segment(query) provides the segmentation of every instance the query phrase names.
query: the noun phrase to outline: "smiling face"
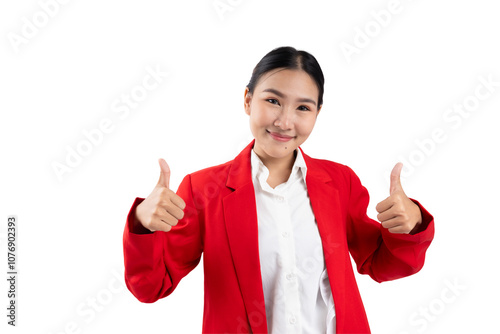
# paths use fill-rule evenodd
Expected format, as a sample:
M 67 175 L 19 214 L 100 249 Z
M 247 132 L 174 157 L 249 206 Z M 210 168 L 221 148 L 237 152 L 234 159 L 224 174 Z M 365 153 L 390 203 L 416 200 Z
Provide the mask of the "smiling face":
M 313 79 L 304 70 L 293 70 L 280 68 L 270 71 L 262 76 L 255 87 L 252 95 L 246 87 L 244 101 L 245 111 L 250 117 L 250 127 L 255 140 L 254 150 L 263 162 L 294 161 L 293 151 L 306 140 L 312 131 L 321 106 L 317 106 L 319 90 Z

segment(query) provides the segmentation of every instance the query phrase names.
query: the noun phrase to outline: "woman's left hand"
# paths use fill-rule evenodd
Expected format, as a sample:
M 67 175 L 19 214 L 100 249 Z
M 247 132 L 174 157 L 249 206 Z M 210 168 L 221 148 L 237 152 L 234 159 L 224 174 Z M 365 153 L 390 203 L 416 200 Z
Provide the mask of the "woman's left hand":
M 417 230 L 422 221 L 422 215 L 419 207 L 410 199 L 405 194 L 401 185 L 400 176 L 403 165 L 401 163 L 397 163 L 391 172 L 390 187 L 390 196 L 376 205 L 376 209 L 378 213 L 377 218 L 381 223 L 383 227 L 388 229 L 392 233 L 399 233 L 408 234 Z

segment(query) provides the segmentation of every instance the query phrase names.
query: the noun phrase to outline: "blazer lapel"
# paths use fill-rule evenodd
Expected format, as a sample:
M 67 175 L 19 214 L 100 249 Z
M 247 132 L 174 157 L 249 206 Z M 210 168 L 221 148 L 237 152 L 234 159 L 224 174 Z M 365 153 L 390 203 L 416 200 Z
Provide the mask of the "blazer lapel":
M 258 228 L 255 196 L 251 173 L 250 153 L 255 139 L 234 159 L 229 171 L 226 186 L 234 190 L 233 192 L 223 198 L 224 218 L 232 257 L 250 325 L 253 333 L 267 333 L 267 326 L 260 263 L 258 241 Z
M 346 232 L 342 220 L 340 209 L 339 190 L 333 185 L 331 176 L 324 169 L 324 168 L 303 152 L 300 148 L 307 166 L 306 182 L 311 205 L 314 213 L 322 243 L 326 267 L 334 301 L 337 312 L 343 309 L 346 301 L 344 297 L 345 293 L 343 290 L 345 286 L 345 270 L 350 269 L 346 267 L 344 260 L 348 249 L 345 238 Z

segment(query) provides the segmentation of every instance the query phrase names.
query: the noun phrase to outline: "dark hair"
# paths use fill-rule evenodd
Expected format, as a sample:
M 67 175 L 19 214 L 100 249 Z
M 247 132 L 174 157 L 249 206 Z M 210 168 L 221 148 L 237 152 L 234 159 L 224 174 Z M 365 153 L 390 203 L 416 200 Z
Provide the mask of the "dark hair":
M 323 104 L 324 82 L 324 78 L 323 73 L 319 64 L 314 56 L 307 52 L 302 50 L 297 50 L 292 47 L 287 46 L 285 47 L 279 47 L 274 49 L 265 55 L 254 68 L 251 79 L 247 86 L 250 93 L 253 93 L 255 86 L 262 75 L 274 69 L 280 68 L 304 70 L 315 81 L 319 91 L 318 102 L 318 108 Z

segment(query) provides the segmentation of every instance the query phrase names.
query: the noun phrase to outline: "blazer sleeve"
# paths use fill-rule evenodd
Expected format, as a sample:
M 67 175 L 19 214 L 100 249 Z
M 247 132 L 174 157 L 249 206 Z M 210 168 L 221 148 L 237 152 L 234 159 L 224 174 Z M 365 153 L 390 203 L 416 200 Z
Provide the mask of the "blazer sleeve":
M 366 212 L 369 201 L 369 193 L 361 183 L 358 176 L 347 166 L 349 172 L 350 190 L 347 219 L 347 234 L 349 250 L 356 264 L 359 273 L 368 275 L 377 282 L 389 281 L 417 273 L 424 266 L 425 255 L 434 235 L 434 218 L 418 201 L 410 199 L 419 206 L 422 214 L 422 222 L 418 230 L 410 234 L 399 234 L 391 233 L 378 222 L 368 217 Z
M 136 198 L 128 214 L 123 235 L 123 244 L 125 271 L 125 280 L 127 288 L 139 301 L 146 303 L 152 303 L 171 294 L 184 276 L 197 266 L 200 260 L 203 248 L 202 243 L 202 235 L 198 213 L 194 204 L 191 187 L 191 178 L 189 173 L 182 181 L 176 193 L 185 201 L 184 217 L 168 232 L 159 231 L 151 232 L 145 229 L 134 228 L 136 208 L 145 198 Z

